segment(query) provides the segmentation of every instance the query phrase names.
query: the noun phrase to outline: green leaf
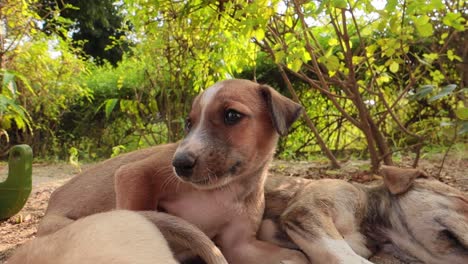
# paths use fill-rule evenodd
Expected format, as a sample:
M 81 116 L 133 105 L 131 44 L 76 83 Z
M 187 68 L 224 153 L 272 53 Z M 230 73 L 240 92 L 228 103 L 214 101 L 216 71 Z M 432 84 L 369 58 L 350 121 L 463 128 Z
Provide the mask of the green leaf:
M 392 73 L 394 73 L 398 72 L 399 68 L 399 64 L 397 62 L 393 61 L 390 65 L 389 68 Z
M 298 72 L 301 68 L 302 64 L 302 60 L 300 59 L 294 59 L 296 60 L 292 60 L 294 61 L 289 65 L 287 66 L 293 71 Z
M 423 56 L 427 62 L 428 63 L 430 64 L 437 59 L 438 59 L 438 54 L 436 53 L 425 53 L 427 54 L 423 54 Z
M 106 119 L 109 119 L 110 115 L 115 107 L 119 99 L 109 99 L 105 101 L 105 111 Z
M 418 89 L 414 95 L 410 96 L 409 100 L 420 100 L 424 98 L 434 90 L 435 86 L 433 85 L 424 85 Z
M 442 22 L 446 25 L 454 28 L 459 31 L 463 31 L 464 29 L 464 25 L 462 24 L 466 21 L 465 20 L 461 15 L 460 13 L 454 13 L 450 12 L 446 14 L 442 20 Z
M 281 50 L 275 53 L 275 63 L 280 63 L 284 61 L 284 59 L 286 56 L 285 52 L 282 50 Z
M 415 24 L 415 26 L 417 30 L 422 37 L 427 37 L 432 35 L 433 33 L 433 28 L 432 24 L 431 24 L 428 16 L 426 15 L 421 15 L 423 16 L 415 17 L 413 20 Z
M 463 107 L 458 109 L 457 110 L 456 108 L 455 113 L 457 117 L 458 118 L 462 120 L 468 120 L 468 109 L 467 107 Z
M 386 6 L 385 5 L 385 10 L 390 14 L 394 11 L 395 11 L 397 4 L 398 4 L 398 0 L 388 0 Z
M 254 31 L 254 36 L 257 41 L 262 41 L 265 37 L 265 32 L 262 28 L 258 28 L 258 29 Z
M 461 62 L 462 62 L 462 60 L 459 56 L 455 55 L 452 49 L 449 49 L 447 52 L 447 57 L 448 57 L 450 61 L 457 60 Z
M 453 84 L 449 84 L 451 85 L 448 85 L 443 88 L 442 89 L 440 93 L 432 97 L 428 100 L 428 102 L 432 102 L 442 98 L 450 94 L 456 89 L 457 85 Z
M 332 46 L 336 46 L 340 44 L 339 43 L 337 39 L 335 38 L 330 38 L 328 41 L 328 45 Z
M 333 0 L 332 3 L 333 7 L 342 9 L 346 9 L 347 8 L 347 4 L 346 0 Z
M 322 57 L 320 58 L 320 62 L 324 63 L 329 71 L 336 71 L 339 69 L 340 63 L 338 57 L 331 55 L 332 56 Z

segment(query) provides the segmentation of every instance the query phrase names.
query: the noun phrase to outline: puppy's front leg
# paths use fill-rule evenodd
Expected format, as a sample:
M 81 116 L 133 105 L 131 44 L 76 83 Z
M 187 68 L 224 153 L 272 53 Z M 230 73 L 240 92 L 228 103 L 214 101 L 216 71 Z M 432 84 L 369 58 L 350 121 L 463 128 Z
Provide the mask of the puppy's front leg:
M 116 197 L 115 196 L 116 204 L 116 209 L 122 209 L 138 211 L 143 210 L 150 210 L 154 209 L 157 198 L 154 197 L 154 187 L 151 183 L 151 176 L 149 168 L 142 167 L 138 168 L 131 165 L 123 166 L 117 170 L 114 176 L 114 186 Z M 142 163 L 141 161 L 134 164 Z

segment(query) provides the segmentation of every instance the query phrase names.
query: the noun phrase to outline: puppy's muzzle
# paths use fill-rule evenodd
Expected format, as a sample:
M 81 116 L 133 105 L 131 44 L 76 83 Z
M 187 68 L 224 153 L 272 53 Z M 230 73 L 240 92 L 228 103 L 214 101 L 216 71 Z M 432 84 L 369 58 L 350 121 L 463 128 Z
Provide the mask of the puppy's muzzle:
M 178 176 L 185 179 L 189 179 L 192 176 L 194 167 L 195 167 L 197 160 L 197 159 L 194 153 L 190 152 L 184 152 L 180 153 L 177 153 L 174 157 L 172 163 L 173 166 L 177 175 Z

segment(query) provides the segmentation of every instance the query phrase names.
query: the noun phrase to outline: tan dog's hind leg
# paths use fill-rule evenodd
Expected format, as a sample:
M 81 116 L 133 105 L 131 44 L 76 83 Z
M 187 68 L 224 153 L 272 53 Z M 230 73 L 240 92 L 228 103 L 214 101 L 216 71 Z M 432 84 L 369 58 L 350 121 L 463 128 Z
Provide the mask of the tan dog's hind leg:
M 336 228 L 332 218 L 321 211 L 314 214 L 305 210 L 300 206 L 288 211 L 281 219 L 282 225 L 288 235 L 291 239 L 308 257 L 312 263 L 335 264 L 368 264 L 373 263 L 358 255 L 343 238 Z

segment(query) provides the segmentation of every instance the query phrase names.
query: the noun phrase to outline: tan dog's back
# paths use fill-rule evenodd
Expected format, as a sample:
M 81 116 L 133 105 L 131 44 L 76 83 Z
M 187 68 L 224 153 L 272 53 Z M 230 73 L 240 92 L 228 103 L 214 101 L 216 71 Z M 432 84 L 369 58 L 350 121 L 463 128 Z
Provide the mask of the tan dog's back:
M 18 249 L 7 264 L 40 264 L 55 263 L 66 264 L 97 263 L 128 264 L 177 264 L 166 241 L 157 227 L 140 214 L 129 211 L 113 211 L 89 216 L 81 219 L 50 235 L 37 238 Z
M 45 216 L 41 221 L 39 225 L 37 235 L 42 236 L 52 233 L 80 218 L 93 214 L 108 211 L 115 209 L 114 175 L 117 169 L 127 164 L 142 160 L 152 155 L 157 155 L 163 153 L 171 152 L 170 149 L 175 149 L 178 144 L 167 144 L 165 145 L 160 145 L 124 154 L 97 164 L 78 175 L 52 193 Z

